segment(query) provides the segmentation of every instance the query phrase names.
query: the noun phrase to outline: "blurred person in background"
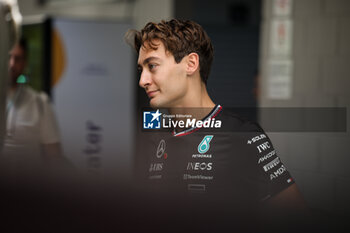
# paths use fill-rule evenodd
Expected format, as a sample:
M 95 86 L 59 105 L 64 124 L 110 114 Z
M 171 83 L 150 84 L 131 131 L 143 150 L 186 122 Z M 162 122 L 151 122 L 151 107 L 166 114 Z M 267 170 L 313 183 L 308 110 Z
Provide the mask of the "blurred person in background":
M 19 28 L 21 21 L 21 15 L 19 12 L 17 2 L 16 0 L 0 0 L 0 33 L 1 37 L 0 44 L 0 156 L 2 152 L 3 143 L 5 132 L 5 124 L 6 120 L 5 113 L 5 106 L 8 77 L 7 65 L 8 61 L 8 53 L 12 47 L 19 33 Z
M 21 38 L 13 47 L 9 53 L 8 67 L 9 79 L 9 86 L 7 95 L 6 116 L 6 131 L 2 161 L 5 170 L 20 174 L 35 173 L 39 171 L 47 165 L 55 165 L 65 160 L 61 152 L 60 139 L 56 120 L 48 96 L 42 92 L 37 92 L 25 84 L 25 77 L 23 73 L 27 63 L 27 43 L 25 39 Z

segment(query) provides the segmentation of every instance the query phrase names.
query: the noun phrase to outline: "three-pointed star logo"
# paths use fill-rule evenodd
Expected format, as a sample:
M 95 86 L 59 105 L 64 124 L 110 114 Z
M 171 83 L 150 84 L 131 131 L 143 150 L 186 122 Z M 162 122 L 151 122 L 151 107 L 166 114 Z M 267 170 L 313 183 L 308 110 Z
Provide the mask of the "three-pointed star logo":
M 159 108 L 155 113 L 151 113 L 151 114 L 153 117 L 151 121 L 152 123 L 156 118 L 158 121 L 158 117 L 161 116 L 161 113 L 159 113 Z

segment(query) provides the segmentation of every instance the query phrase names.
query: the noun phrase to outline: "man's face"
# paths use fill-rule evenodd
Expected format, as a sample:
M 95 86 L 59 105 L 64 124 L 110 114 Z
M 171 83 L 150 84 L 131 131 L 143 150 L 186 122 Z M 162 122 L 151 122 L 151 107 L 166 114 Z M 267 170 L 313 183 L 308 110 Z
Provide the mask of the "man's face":
M 174 57 L 170 52 L 166 51 L 162 42 L 158 40 L 154 40 L 153 42 L 158 44 L 158 48 L 155 50 L 151 49 L 147 45 L 140 48 L 138 60 L 138 68 L 141 74 L 140 76 L 139 85 L 144 88 L 150 100 L 150 106 L 154 108 L 161 108 L 182 107 L 188 88 L 188 82 L 186 72 L 186 64 L 184 60 L 177 64 L 175 61 Z
M 11 84 L 15 84 L 17 80 L 18 76 L 22 74 L 24 70 L 26 65 L 26 61 L 23 49 L 17 44 L 12 49 L 9 54 L 9 59 L 8 68 L 11 81 Z

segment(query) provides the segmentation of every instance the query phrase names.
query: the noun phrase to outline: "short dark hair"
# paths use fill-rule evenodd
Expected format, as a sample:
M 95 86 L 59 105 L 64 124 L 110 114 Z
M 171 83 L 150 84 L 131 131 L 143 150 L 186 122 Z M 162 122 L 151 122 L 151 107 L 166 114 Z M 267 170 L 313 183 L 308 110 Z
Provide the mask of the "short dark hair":
M 152 40 L 158 39 L 162 41 L 166 50 L 170 52 L 174 57 L 177 64 L 187 55 L 193 52 L 199 54 L 200 75 L 203 82 L 206 84 L 210 71 L 213 58 L 213 47 L 210 38 L 201 26 L 194 21 L 173 19 L 168 21 L 163 20 L 159 23 L 150 22 L 140 31 L 136 32 L 134 40 L 134 46 L 138 54 L 141 47 L 146 45 L 153 49 L 157 49 L 157 45 Z

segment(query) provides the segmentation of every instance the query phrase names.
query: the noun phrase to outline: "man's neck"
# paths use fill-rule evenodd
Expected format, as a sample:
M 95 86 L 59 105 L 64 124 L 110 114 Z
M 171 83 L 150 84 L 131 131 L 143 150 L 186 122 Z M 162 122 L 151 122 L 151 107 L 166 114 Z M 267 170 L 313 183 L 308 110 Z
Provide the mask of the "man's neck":
M 190 115 L 192 119 L 201 120 L 208 115 L 215 106 L 215 104 L 211 99 L 207 92 L 205 83 L 201 83 L 200 87 L 196 91 L 195 89 L 191 92 L 190 92 L 185 100 L 180 104 L 175 107 L 171 108 L 168 109 L 170 114 L 175 115 Z

